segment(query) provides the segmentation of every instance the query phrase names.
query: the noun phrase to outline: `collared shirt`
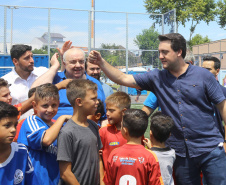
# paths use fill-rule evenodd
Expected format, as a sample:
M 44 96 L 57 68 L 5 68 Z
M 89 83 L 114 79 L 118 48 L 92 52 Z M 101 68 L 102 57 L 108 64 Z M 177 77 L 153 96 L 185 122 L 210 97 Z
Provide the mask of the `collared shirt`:
M 48 68 L 44 67 L 34 67 L 34 69 L 26 80 L 21 78 L 17 73 L 13 67 L 13 69 L 12 71 L 2 77 L 3 79 L 7 80 L 10 85 L 9 89 L 11 93 L 12 99 L 12 105 L 15 105 L 21 103 L 26 100 L 28 99 L 28 92 L 31 87 L 31 86 L 36 79 L 43 74 L 48 71 Z M 22 115 L 20 119 L 23 119 L 33 114 L 33 110 L 31 110 Z
M 66 91 L 66 89 L 63 89 L 59 91 L 60 103 L 59 108 L 58 106 L 58 111 L 54 118 L 55 120 L 62 115 L 73 115 L 73 109 L 67 98 Z M 96 79 L 90 76 L 85 73 L 86 77 L 86 79 L 91 81 L 97 84 L 98 88 L 97 92 L 98 98 L 99 99 L 105 104 L 105 96 L 101 85 L 99 81 Z M 54 84 L 56 84 L 66 79 L 67 79 L 65 75 L 66 70 L 62 72 L 57 72 L 57 73 L 54 78 L 53 83 Z M 103 119 L 106 119 L 106 115 L 103 115 Z
M 100 81 L 101 84 L 106 98 L 110 95 L 113 94 L 113 89 L 108 85 L 107 84 Z
M 137 84 L 143 89 L 152 91 L 157 97 L 158 101 L 163 113 L 172 117 L 174 121 L 175 125 L 172 130 L 171 135 L 167 142 L 175 150 L 177 155 L 184 157 L 186 156 L 186 147 L 188 150 L 189 157 L 196 157 L 213 150 L 221 142 L 223 142 L 223 138 L 215 124 L 214 116 L 214 112 L 212 104 L 217 104 L 225 100 L 225 98 L 220 86 L 212 74 L 208 70 L 195 66 L 189 65 L 188 70 L 177 78 L 171 74 L 168 70 L 163 70 L 161 71 L 157 69 L 144 74 L 133 75 Z

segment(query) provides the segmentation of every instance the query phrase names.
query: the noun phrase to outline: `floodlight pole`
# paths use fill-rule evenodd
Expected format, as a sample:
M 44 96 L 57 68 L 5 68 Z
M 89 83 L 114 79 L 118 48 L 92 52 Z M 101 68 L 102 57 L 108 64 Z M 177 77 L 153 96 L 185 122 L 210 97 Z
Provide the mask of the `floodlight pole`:
M 94 49 L 95 47 L 95 0 L 91 0 L 91 48 Z

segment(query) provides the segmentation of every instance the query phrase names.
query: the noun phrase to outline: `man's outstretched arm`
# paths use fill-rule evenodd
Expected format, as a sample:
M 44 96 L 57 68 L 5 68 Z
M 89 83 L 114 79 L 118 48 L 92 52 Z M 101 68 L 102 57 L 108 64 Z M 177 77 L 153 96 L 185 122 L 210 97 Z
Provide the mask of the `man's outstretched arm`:
M 42 75 L 38 78 L 36 80 L 32 85 L 31 88 L 36 87 L 43 84 L 48 83 L 52 83 L 55 76 L 60 66 L 59 62 L 57 58 L 58 58 L 58 54 L 56 52 L 52 57 L 50 62 L 51 64 L 51 66 L 47 72 Z
M 100 53 L 96 51 L 91 51 L 88 57 L 89 61 L 90 62 L 99 66 L 103 71 L 109 79 L 118 84 L 123 85 L 129 87 L 131 87 L 140 89 L 140 88 L 136 83 L 135 79 L 134 79 L 133 75 L 129 75 L 122 72 L 118 69 L 112 66 L 108 63 L 102 58 Z

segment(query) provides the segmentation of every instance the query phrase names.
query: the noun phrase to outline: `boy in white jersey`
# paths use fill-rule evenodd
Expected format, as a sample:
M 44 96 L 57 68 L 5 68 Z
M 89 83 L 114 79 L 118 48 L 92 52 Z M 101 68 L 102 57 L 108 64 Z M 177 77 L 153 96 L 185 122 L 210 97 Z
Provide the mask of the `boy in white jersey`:
M 35 184 L 36 182 L 34 178 L 34 169 L 31 163 L 28 153 L 27 149 L 25 145 L 12 142 L 16 133 L 17 117 L 19 113 L 16 107 L 6 103 L 0 101 L 0 184 L 5 185 L 12 185 L 16 184 L 23 185 Z

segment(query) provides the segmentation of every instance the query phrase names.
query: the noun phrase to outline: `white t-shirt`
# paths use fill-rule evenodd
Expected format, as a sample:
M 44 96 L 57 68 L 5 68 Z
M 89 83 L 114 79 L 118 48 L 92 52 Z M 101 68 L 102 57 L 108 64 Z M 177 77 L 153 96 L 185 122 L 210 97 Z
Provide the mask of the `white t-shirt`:
M 2 77 L 3 79 L 7 80 L 10 85 L 9 89 L 11 93 L 12 99 L 12 105 L 15 105 L 20 103 L 28 99 L 28 92 L 31 86 L 36 79 L 43 74 L 48 71 L 48 68 L 44 67 L 34 67 L 34 69 L 31 73 L 27 80 L 21 78 L 17 73 L 13 67 L 13 69 L 12 71 Z M 21 116 L 20 119 L 23 119 L 33 114 L 33 110 L 30 110 Z

